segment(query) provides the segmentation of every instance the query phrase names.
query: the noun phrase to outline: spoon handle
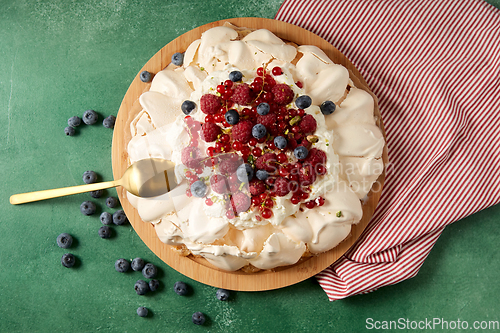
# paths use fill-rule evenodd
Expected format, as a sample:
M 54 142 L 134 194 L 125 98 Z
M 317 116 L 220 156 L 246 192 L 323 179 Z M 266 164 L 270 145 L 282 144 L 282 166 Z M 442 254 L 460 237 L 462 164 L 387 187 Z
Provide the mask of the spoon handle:
M 120 180 L 116 180 L 114 181 L 102 182 L 98 183 L 83 185 L 54 189 L 31 192 L 12 195 L 10 198 L 10 203 L 14 205 L 43 200 L 53 198 L 75 194 L 88 192 L 97 190 L 110 188 L 115 187 L 121 185 Z

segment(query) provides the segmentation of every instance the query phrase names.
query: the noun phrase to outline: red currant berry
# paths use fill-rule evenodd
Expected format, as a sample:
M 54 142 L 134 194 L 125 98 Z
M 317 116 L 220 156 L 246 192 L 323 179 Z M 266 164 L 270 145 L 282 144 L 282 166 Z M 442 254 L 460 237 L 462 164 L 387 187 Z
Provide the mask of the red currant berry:
M 289 112 L 289 116 L 293 118 L 294 117 L 297 115 L 297 110 L 295 109 L 290 109 Z
M 277 155 L 277 159 L 279 163 L 285 163 L 288 159 L 287 155 L 285 153 L 281 153 Z
M 300 88 L 303 88 L 303 85 L 301 81 L 297 81 L 295 84 Z
M 305 205 L 308 209 L 311 209 L 315 207 L 316 205 L 316 203 L 315 202 L 311 200 L 311 201 L 306 202 Z
M 252 82 L 250 85 L 251 89 L 255 92 L 260 92 L 262 89 L 263 85 L 262 83 Z
M 251 152 L 253 156 L 254 155 L 256 157 L 258 157 L 262 155 L 262 149 L 258 147 L 254 147 L 256 148 L 253 148 Z
M 271 218 L 273 214 L 272 211 L 273 210 L 267 209 L 263 209 L 261 213 L 262 217 L 266 219 L 267 219 Z
M 250 155 L 251 152 L 249 147 L 247 146 L 243 146 L 245 147 L 242 147 L 240 151 L 242 155 L 249 157 L 247 156 Z
M 264 83 L 264 81 L 262 77 L 258 77 L 254 78 L 253 82 L 258 84 L 263 85 Z
M 211 198 L 207 198 L 205 201 L 205 204 L 208 206 L 212 206 L 213 204 L 213 202 Z
M 249 141 L 249 145 L 252 146 L 256 146 L 257 142 L 258 143 L 257 139 L 253 138 L 252 137 Z
M 216 91 L 221 94 L 223 94 L 225 90 L 225 89 L 224 85 L 219 85 L 216 87 Z
M 264 204 L 267 207 L 272 208 L 274 206 L 274 202 L 271 198 L 267 198 Z
M 264 71 L 263 67 L 259 67 L 256 72 L 256 73 L 258 76 L 262 76 L 264 75 Z
M 211 123 L 215 122 L 214 116 L 212 115 L 206 115 L 204 121 L 205 119 L 205 123 Z
M 237 141 L 234 141 L 232 145 L 232 148 L 237 151 L 239 151 L 242 147 L 242 146 L 241 142 Z
M 296 205 L 297 204 L 300 202 L 300 198 L 299 196 L 295 196 L 294 194 L 290 200 L 292 204 Z
M 301 199 L 304 200 L 308 198 L 309 196 L 309 194 L 305 192 L 302 192 L 301 195 Z
M 261 203 L 262 202 L 259 196 L 253 196 L 251 200 L 253 205 L 255 206 L 259 206 Z
M 232 210 L 228 210 L 227 212 L 226 210 L 226 217 L 229 219 L 233 219 L 235 216 L 233 211 Z
M 323 197 L 319 197 L 315 200 L 317 205 L 319 206 L 323 206 L 325 202 L 324 198 Z
M 228 88 L 231 88 L 233 86 L 233 82 L 231 80 L 228 80 L 224 81 L 224 86 Z
M 192 194 L 190 189 L 188 189 L 186 190 L 186 194 L 188 197 L 192 197 Z
M 276 76 L 282 75 L 283 73 L 281 68 L 277 66 L 272 69 L 272 74 Z
M 218 115 L 217 113 L 214 117 L 215 122 L 219 123 L 225 120 L 224 117 L 224 115 L 220 113 Z
M 274 150 L 276 150 L 277 149 L 275 145 L 274 146 L 274 142 L 268 142 L 268 145 L 269 149 Z
M 197 174 L 202 174 L 204 170 L 202 169 L 204 168 L 199 167 L 201 168 L 196 168 L 195 171 Z
M 297 133 L 300 132 L 300 127 L 297 125 L 293 125 L 295 126 L 292 126 L 291 130 L 293 133 Z
M 266 200 L 267 196 L 267 194 L 265 193 L 261 193 L 259 196 L 259 197 L 261 200 L 262 201 Z
M 303 109 L 298 109 L 297 111 L 297 115 L 301 117 L 304 116 L 305 112 L 305 110 Z

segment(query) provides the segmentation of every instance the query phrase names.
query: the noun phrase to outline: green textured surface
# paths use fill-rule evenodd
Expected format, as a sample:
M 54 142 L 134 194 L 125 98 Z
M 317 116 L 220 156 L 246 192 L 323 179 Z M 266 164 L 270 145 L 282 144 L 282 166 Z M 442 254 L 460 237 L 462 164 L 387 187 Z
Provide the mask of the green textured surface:
M 215 299 L 215 289 L 184 277 L 160 261 L 143 243 L 130 226 L 114 227 L 115 235 L 111 240 L 100 239 L 96 232 L 101 225 L 97 214 L 88 218 L 79 212 L 80 203 L 91 198 L 85 194 L 13 207 L 7 201 L 12 193 L 80 184 L 82 172 L 91 169 L 99 173 L 103 180 L 111 180 L 111 131 L 99 125 L 79 127 L 76 137 L 65 137 L 63 131 L 68 118 L 93 107 L 101 117 L 116 113 L 130 82 L 147 60 L 172 39 L 196 26 L 228 17 L 253 16 L 273 18 L 282 0 L 227 1 L 216 3 L 198 0 L 174 1 L 150 1 L 147 5 L 137 1 L 30 1 L 0 0 L 0 171 L 2 178 L 0 196 L 0 332 L 125 331 L 163 331 L 172 332 L 221 331 L 234 332 L 365 331 L 367 318 L 382 321 L 405 319 L 419 321 L 441 318 L 448 321 L 467 320 L 470 327 L 474 321 L 500 320 L 499 282 L 500 262 L 498 239 L 500 232 L 500 206 L 495 206 L 456 223 L 446 229 L 416 278 L 369 293 L 330 303 L 318 284 L 312 279 L 287 288 L 266 292 L 235 292 L 230 302 L 221 302 Z M 118 274 L 113 268 L 114 260 L 121 258 L 142 257 L 160 267 L 161 290 L 144 298 L 135 294 L 132 284 L 143 276 L 139 273 Z M 56 245 L 55 239 L 60 232 L 71 233 L 77 240 L 71 249 L 65 251 Z M 171 288 L 176 280 L 187 281 L 193 292 L 187 297 L 177 296 Z M 78 258 L 77 268 L 68 269 L 61 266 L 60 258 L 64 252 L 73 252 Z M 204 327 L 192 325 L 190 317 L 194 311 L 202 311 L 209 317 Z M 135 313 L 137 306 L 147 306 L 153 315 L 141 319 Z M 92 199 L 105 211 L 104 199 Z M 500 1 L 490 1 L 498 7 Z

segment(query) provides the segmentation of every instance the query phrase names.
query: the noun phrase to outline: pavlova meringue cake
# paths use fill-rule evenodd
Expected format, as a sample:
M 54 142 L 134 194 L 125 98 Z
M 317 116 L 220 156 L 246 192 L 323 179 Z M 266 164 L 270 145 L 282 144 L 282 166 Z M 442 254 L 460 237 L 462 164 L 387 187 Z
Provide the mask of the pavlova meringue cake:
M 139 198 L 127 192 L 127 197 L 144 222 L 152 223 L 160 240 L 176 249 L 180 255 L 200 256 L 221 270 L 253 272 L 297 263 L 301 258 L 322 253 L 335 247 L 350 234 L 351 226 L 359 222 L 363 215 L 362 203 L 384 169 L 383 154 L 385 140 L 374 113 L 374 100 L 371 94 L 353 83 L 346 68 L 333 62 L 319 47 L 285 42 L 266 29 L 252 30 L 226 25 L 207 30 L 179 56 L 183 61 L 172 64 L 154 75 L 149 91 L 143 93 L 139 99 L 142 109 L 130 124 L 131 138 L 126 149 L 130 163 L 149 157 L 160 157 L 174 162 L 177 187 L 169 193 L 155 198 Z

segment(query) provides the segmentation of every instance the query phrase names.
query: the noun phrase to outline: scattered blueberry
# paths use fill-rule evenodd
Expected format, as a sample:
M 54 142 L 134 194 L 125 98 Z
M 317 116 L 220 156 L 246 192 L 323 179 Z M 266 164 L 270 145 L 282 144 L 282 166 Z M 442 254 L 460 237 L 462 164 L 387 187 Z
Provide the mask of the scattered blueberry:
M 177 66 L 181 66 L 183 65 L 184 55 L 181 53 L 177 52 L 172 55 L 171 60 L 172 63 Z
M 62 265 L 68 268 L 70 268 L 74 266 L 76 260 L 73 254 L 69 253 L 65 253 L 62 257 L 61 260 Z
M 203 325 L 205 322 L 205 317 L 203 313 L 199 312 L 195 312 L 192 316 L 192 322 L 197 325 Z
M 154 278 L 155 277 L 157 273 L 157 269 L 153 264 L 149 263 L 147 263 L 142 270 L 142 273 L 145 278 L 150 279 Z
M 187 286 L 184 282 L 180 281 L 177 281 L 174 285 L 174 289 L 175 293 L 181 296 L 183 296 L 187 295 L 188 291 L 188 287 Z
M 78 127 L 81 123 L 81 118 L 77 116 L 74 116 L 68 119 L 68 126 L 74 127 Z
M 149 281 L 149 289 L 152 291 L 156 291 L 158 289 L 159 285 L 159 281 L 155 279 L 153 279 Z
M 140 74 L 140 80 L 145 83 L 147 83 L 151 81 L 152 80 L 152 76 L 150 72 L 146 71 L 142 71 Z
M 285 137 L 281 136 L 278 136 L 274 138 L 274 145 L 279 149 L 284 149 L 286 148 L 288 143 Z
M 320 109 L 323 114 L 325 115 L 329 115 L 333 113 L 335 111 L 336 107 L 335 103 L 334 103 L 331 101 L 327 100 L 320 105 Z
M 103 190 L 97 190 L 89 192 L 92 198 L 100 198 L 102 196 L 103 192 Z
M 114 265 L 116 271 L 122 273 L 127 272 L 130 267 L 130 263 L 125 259 L 122 258 L 117 260 L 116 261 Z
M 269 173 L 265 170 L 257 170 L 256 173 L 256 177 L 260 180 L 264 181 L 265 180 L 269 177 Z
M 73 240 L 72 236 L 66 233 L 61 233 L 57 238 L 57 245 L 62 248 L 69 248 L 72 244 Z
M 239 114 L 236 110 L 232 109 L 229 109 L 225 114 L 225 120 L 231 125 L 236 125 L 239 121 Z
M 270 109 L 270 105 L 268 103 L 264 102 L 258 105 L 256 109 L 257 109 L 257 113 L 260 115 L 265 115 L 269 113 Z
M 101 238 L 106 239 L 111 237 L 111 229 L 107 226 L 103 226 L 99 228 L 98 233 Z
M 239 71 L 233 71 L 229 73 L 229 79 L 233 82 L 237 82 L 242 80 L 243 74 Z
M 128 220 L 123 210 L 117 210 L 113 215 L 113 223 L 116 225 L 122 225 Z
M 267 131 L 264 125 L 260 124 L 257 124 L 253 126 L 252 130 L 252 134 L 254 138 L 259 139 L 263 138 L 267 133 Z
M 299 109 L 305 109 L 312 105 L 312 98 L 307 95 L 303 95 L 301 96 L 300 96 L 296 99 L 295 104 Z
M 74 136 L 75 134 L 75 129 L 73 127 L 69 126 L 67 126 L 64 130 L 66 136 Z
M 93 171 L 85 171 L 82 177 L 84 182 L 87 184 L 95 183 L 97 180 L 97 174 Z
M 85 201 L 81 204 L 80 209 L 81 213 L 88 216 L 94 214 L 96 210 L 96 206 L 93 202 L 89 201 Z
M 108 225 L 112 224 L 112 215 L 108 212 L 102 212 L 100 216 L 100 220 L 103 225 Z
M 136 258 L 132 260 L 131 266 L 134 271 L 140 271 L 144 268 L 145 264 L 144 260 L 141 258 Z
M 96 123 L 98 119 L 98 114 L 93 110 L 89 110 L 85 111 L 82 118 L 83 122 L 87 125 L 92 125 Z
M 142 317 L 146 317 L 148 314 L 148 309 L 145 307 L 138 307 L 137 312 L 138 316 Z
M 103 122 L 103 126 L 106 128 L 114 128 L 115 123 L 116 121 L 116 117 L 114 115 L 110 115 L 104 119 Z
M 218 289 L 216 292 L 216 296 L 218 300 L 225 301 L 229 300 L 230 295 L 230 291 L 225 289 Z
M 301 160 L 305 159 L 308 155 L 308 151 L 309 152 L 307 148 L 303 146 L 299 146 L 294 149 L 294 154 L 297 159 Z
M 106 206 L 110 207 L 108 208 L 113 208 L 117 206 L 118 202 L 117 198 L 113 197 L 108 197 L 106 200 Z
M 199 180 L 193 183 L 190 188 L 191 190 L 192 195 L 196 197 L 201 198 L 205 196 L 207 191 L 207 187 L 205 183 L 203 181 Z
M 135 283 L 134 288 L 135 290 L 138 295 L 144 295 L 149 291 L 149 287 L 148 283 L 142 280 L 139 280 Z
M 239 181 L 248 183 L 253 177 L 254 171 L 251 165 L 247 163 L 243 164 L 242 164 L 237 168 L 236 173 L 238 179 Z
M 181 105 L 181 109 L 184 114 L 188 115 L 192 113 L 195 109 L 196 107 L 196 103 L 193 103 L 195 102 L 189 100 L 185 100 Z

